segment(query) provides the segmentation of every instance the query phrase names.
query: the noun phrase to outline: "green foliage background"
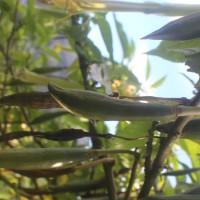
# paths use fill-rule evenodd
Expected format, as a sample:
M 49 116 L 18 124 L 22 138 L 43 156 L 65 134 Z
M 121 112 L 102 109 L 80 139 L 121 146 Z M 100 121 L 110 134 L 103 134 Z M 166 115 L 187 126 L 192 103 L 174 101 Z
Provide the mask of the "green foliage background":
M 137 78 L 125 65 L 126 61 L 130 61 L 134 54 L 134 42 L 127 37 L 122 25 L 114 15 L 115 24 L 123 52 L 123 59 L 120 63 L 115 61 L 113 57 L 113 34 L 109 23 L 106 18 L 106 13 L 90 15 L 86 13 L 65 18 L 66 12 L 47 5 L 40 6 L 33 0 L 29 0 L 27 5 L 22 5 L 19 0 L 0 0 L 0 92 L 1 98 L 9 95 L 37 91 L 46 92 L 49 82 L 68 88 L 93 90 L 103 93 L 110 91 L 119 92 L 120 96 L 138 96 L 141 85 Z M 114 177 L 118 198 L 123 199 L 129 194 L 133 200 L 138 194 L 144 182 L 144 167 L 148 157 L 147 153 L 149 147 L 146 143 L 151 142 L 153 147 L 151 159 L 154 159 L 160 144 L 160 139 L 148 139 L 153 121 L 135 122 L 118 122 L 116 128 L 116 136 L 130 138 L 138 140 L 128 140 L 112 137 L 112 139 L 89 137 L 82 139 L 73 139 L 69 141 L 61 141 L 47 140 L 42 133 L 49 133 L 53 134 L 62 129 L 70 130 L 75 129 L 96 134 L 109 134 L 109 125 L 103 121 L 96 122 L 75 116 L 65 111 L 61 108 L 35 109 L 25 106 L 0 105 L 0 147 L 2 152 L 11 149 L 22 149 L 31 148 L 35 149 L 56 147 L 70 148 L 118 150 L 117 154 L 105 154 L 110 158 L 115 158 L 115 164 L 111 173 Z M 67 172 L 63 173 L 61 169 L 53 170 L 49 168 L 45 171 L 39 170 L 27 170 L 17 171 L 15 166 L 0 169 L 0 199 L 77 199 L 78 195 L 85 199 L 112 199 L 112 192 L 105 187 L 106 170 L 102 166 L 103 161 L 94 167 L 90 164 L 103 158 L 98 156 L 92 159 L 84 159 L 80 162 L 71 162 L 74 164 L 64 167 L 72 169 L 77 166 L 89 166 L 82 170 L 78 170 L 72 173 Z M 199 147 L 197 143 L 191 141 L 180 139 L 171 150 L 171 156 L 167 158 L 163 171 L 174 172 L 169 175 L 174 176 L 173 182 L 176 186 L 172 185 L 168 178 L 169 174 L 161 175 L 155 182 L 150 194 L 172 195 L 182 193 L 191 188 L 198 185 L 200 177 L 199 168 Z M 155 49 L 147 53 L 151 55 L 156 55 L 174 62 L 184 62 L 187 51 L 199 47 L 199 38 L 194 41 L 182 42 L 163 42 Z M 88 36 L 92 24 L 98 26 L 110 57 L 103 57 L 101 51 Z M 199 73 L 198 64 L 198 58 L 196 54 L 187 56 L 186 62 L 190 64 L 191 70 Z M 183 164 L 182 159 L 177 153 L 177 149 L 182 149 L 191 162 L 191 166 Z M 97 80 L 91 72 L 91 65 L 95 66 L 96 73 L 101 78 Z M 157 88 L 164 80 L 163 76 L 151 86 Z M 133 165 L 138 158 L 129 151 L 140 154 L 136 169 Z M 148 64 L 146 77 L 148 80 L 151 68 Z M 136 175 L 134 184 L 129 181 Z M 185 170 L 180 176 L 177 170 Z M 160 136 L 159 132 L 155 131 L 155 136 Z M 131 187 L 131 192 L 126 192 L 128 187 Z M 49 154 L 49 160 L 54 159 Z M 191 168 L 198 169 L 191 172 Z M 92 188 L 95 184 L 96 188 Z

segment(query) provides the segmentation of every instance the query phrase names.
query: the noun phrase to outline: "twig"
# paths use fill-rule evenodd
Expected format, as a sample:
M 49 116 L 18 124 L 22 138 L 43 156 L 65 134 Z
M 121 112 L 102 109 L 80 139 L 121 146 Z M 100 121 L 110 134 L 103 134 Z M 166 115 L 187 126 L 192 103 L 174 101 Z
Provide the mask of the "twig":
M 134 138 L 128 138 L 111 134 L 110 133 L 104 134 L 99 133 L 95 132 L 87 132 L 80 129 L 61 129 L 57 131 L 42 132 L 36 131 L 17 131 L 5 134 L 0 136 L 0 142 L 8 142 L 9 140 L 18 139 L 29 136 L 37 137 L 55 141 L 70 141 L 86 137 L 96 138 L 101 139 L 99 138 L 107 139 L 118 138 L 124 140 L 135 140 L 151 138 L 156 138 L 160 139 L 163 137 L 157 136 L 146 136 Z
M 114 176 L 113 171 L 113 164 L 115 163 L 109 164 L 111 163 L 105 163 L 104 165 L 103 163 L 105 175 L 106 178 L 107 186 L 109 200 L 117 200 L 117 194 L 116 189 Z
M 140 154 L 138 152 L 135 156 L 135 158 L 132 168 L 130 178 L 128 187 L 126 191 L 124 200 L 129 200 L 133 184 L 135 180 L 136 176 L 136 172 L 139 162 L 140 158 Z
M 101 159 L 97 159 L 99 160 L 92 161 L 86 164 L 83 164 L 78 166 L 74 166 L 64 169 L 66 168 L 60 169 L 55 169 L 37 170 L 11 170 L 13 171 L 20 174 L 24 176 L 35 178 L 44 177 L 48 178 L 53 177 L 55 177 L 68 174 L 75 173 L 77 171 L 79 171 L 84 170 L 89 168 L 94 167 L 100 164 L 110 163 L 111 164 L 115 163 L 115 159 L 111 158 L 103 158 Z
M 152 157 L 153 145 L 153 135 L 155 124 L 158 122 L 153 122 L 151 129 L 149 131 L 149 135 L 150 137 L 147 143 L 146 151 L 145 162 L 145 177 L 147 177 L 150 171 L 152 164 L 151 155 Z

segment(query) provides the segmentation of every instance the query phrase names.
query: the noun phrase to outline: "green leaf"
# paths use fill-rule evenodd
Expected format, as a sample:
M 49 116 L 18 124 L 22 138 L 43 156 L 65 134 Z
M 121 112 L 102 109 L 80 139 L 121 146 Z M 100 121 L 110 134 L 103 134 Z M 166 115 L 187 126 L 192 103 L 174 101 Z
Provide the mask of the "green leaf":
M 67 30 L 66 31 L 68 35 L 76 41 L 81 41 L 85 40 L 90 30 L 89 26 L 86 24 L 83 24 L 79 25 L 75 25 L 67 27 Z
M 143 39 L 166 40 L 172 40 L 170 41 L 177 40 L 187 40 L 196 38 L 200 37 L 200 29 L 199 24 L 200 12 L 196 12 L 191 14 L 190 14 L 181 18 L 172 21 L 161 28 L 150 34 L 142 38 Z
M 200 55 L 200 48 L 199 51 L 196 53 L 191 54 L 186 57 L 186 59 L 187 59 L 185 64 L 189 66 L 190 66 L 190 67 L 189 71 L 194 72 L 198 74 L 200 74 L 200 57 L 199 59 Z
M 129 43 L 126 33 L 124 32 L 122 24 L 117 20 L 115 15 L 114 14 L 114 19 L 117 30 L 118 36 L 123 50 L 123 54 L 124 58 L 128 58 L 132 55 L 128 54 L 131 52 L 129 50 L 128 52 L 129 48 Z
M 166 76 L 164 76 L 161 78 L 153 84 L 150 86 L 153 88 L 157 88 L 163 84 L 166 79 Z
M 96 16 L 94 20 L 93 18 L 93 22 L 97 24 L 99 26 L 101 34 L 103 39 L 108 52 L 112 61 L 113 61 L 113 42 L 112 33 L 110 25 L 106 19 L 106 15 L 101 14 L 97 14 L 94 16 Z
M 98 48 L 93 42 L 93 41 L 88 38 L 85 41 L 85 45 L 84 49 L 85 51 L 83 52 L 87 53 L 88 58 L 92 61 L 90 61 L 91 63 L 96 62 L 100 62 L 98 63 L 102 62 L 102 58 L 103 60 L 101 52 Z
M 45 52 L 52 57 L 58 61 L 61 61 L 61 57 L 59 55 L 56 51 L 48 48 L 43 47 L 44 52 Z
M 7 12 L 11 10 L 11 7 L 8 1 L 4 0 L 1 0 L 0 3 L 0 7 L 1 11 L 3 11 Z
M 152 51 L 147 52 L 147 54 L 152 55 L 156 55 L 168 60 L 175 62 L 186 62 L 184 63 L 190 67 L 190 68 L 188 71 L 194 72 L 198 74 L 200 74 L 200 61 L 199 57 L 200 53 L 200 38 L 186 41 L 179 41 L 173 42 L 165 41 L 161 42 L 159 46 L 155 49 L 151 50 Z M 200 81 L 197 82 L 196 86 L 198 89 L 200 86 Z
M 35 7 L 35 0 L 29 0 L 27 6 L 26 21 L 27 30 L 30 34 L 34 34 L 36 30 L 36 21 L 34 15 L 35 9 L 34 5 Z
M 117 127 L 116 135 L 128 138 L 137 138 L 136 139 L 136 140 L 132 140 L 128 141 L 120 139 L 113 139 L 111 146 L 112 148 L 123 149 L 130 149 L 138 147 L 142 147 L 146 144 L 147 140 L 147 138 L 142 138 L 143 137 L 148 136 L 148 131 L 151 127 L 152 126 L 152 122 L 148 121 L 144 122 L 145 121 L 136 121 L 138 122 L 133 122 L 129 123 L 125 122 L 119 122 L 118 126 Z M 137 139 L 138 138 L 140 138 L 141 139 Z
M 177 42 L 172 42 L 164 41 L 160 43 L 158 47 L 147 52 L 148 55 L 151 55 L 158 56 L 164 59 L 175 62 L 184 62 L 185 60 L 185 55 L 183 54 L 184 53 L 173 51 L 179 47 L 175 46 L 177 45 Z
M 150 64 L 148 59 L 146 70 L 146 80 L 148 80 L 150 76 L 151 70 Z
M 64 67 L 44 67 L 40 68 L 36 68 L 31 71 L 37 73 L 39 74 L 42 74 L 51 73 L 59 71 L 66 70 L 66 68 Z
M 49 77 L 35 73 L 26 69 L 22 69 L 24 70 L 17 70 L 15 74 L 15 78 L 24 82 L 29 83 L 40 85 L 46 86 L 51 82 L 56 84 L 62 87 L 69 88 L 82 88 L 82 85 L 80 84 L 76 81 L 69 81 L 59 78 L 53 77 Z

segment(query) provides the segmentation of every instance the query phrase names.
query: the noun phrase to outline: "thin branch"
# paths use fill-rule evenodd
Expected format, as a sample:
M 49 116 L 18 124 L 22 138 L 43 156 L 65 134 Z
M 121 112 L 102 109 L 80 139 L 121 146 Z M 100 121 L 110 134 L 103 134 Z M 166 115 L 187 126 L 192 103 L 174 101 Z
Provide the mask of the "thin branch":
M 135 158 L 132 168 L 130 178 L 128 187 L 126 191 L 124 200 L 129 200 L 131 193 L 133 184 L 135 180 L 136 176 L 136 172 L 139 162 L 140 158 L 140 154 L 138 152 L 135 156 Z
M 103 163 L 104 169 L 107 185 L 108 194 L 109 200 L 117 200 L 117 193 L 116 189 L 114 176 L 113 169 L 112 170 L 114 163 L 110 164 L 111 163 L 105 163 L 104 165 Z
M 61 129 L 57 131 L 42 132 L 36 131 L 17 131 L 5 134 L 0 136 L 0 142 L 8 142 L 9 140 L 18 139 L 29 136 L 37 137 L 38 138 L 42 138 L 55 141 L 70 141 L 86 137 L 96 138 L 101 139 L 99 138 L 108 139 L 118 138 L 124 140 L 132 140 L 130 141 L 137 140 L 151 138 L 156 138 L 160 139 L 163 137 L 157 136 L 145 136 L 134 138 L 128 138 L 111 134 L 110 133 L 104 134 L 99 133 L 95 132 L 84 131 L 81 129 Z M 99 148 L 94 148 L 97 149 Z
M 94 167 L 100 164 L 103 164 L 108 163 L 113 164 L 115 163 L 115 159 L 111 158 L 104 158 L 100 159 L 97 159 L 99 160 L 92 161 L 86 164 L 83 164 L 78 166 L 74 166 L 64 169 L 66 168 L 62 169 L 58 168 L 59 169 L 55 169 L 37 170 L 11 170 L 13 171 L 20 174 L 24 176 L 35 178 L 44 177 L 48 178 L 53 177 L 55 177 L 68 174 L 75 173 L 77 171 L 79 171 L 91 168 L 92 167 Z
M 154 128 L 157 123 L 158 122 L 153 122 L 152 127 L 149 131 L 149 135 L 150 137 L 147 143 L 146 149 L 145 164 L 144 162 L 145 170 L 145 177 L 148 177 L 148 175 L 150 171 L 152 164 L 152 159 L 151 161 L 152 157 L 151 159 L 153 148 L 153 133 L 155 129 Z

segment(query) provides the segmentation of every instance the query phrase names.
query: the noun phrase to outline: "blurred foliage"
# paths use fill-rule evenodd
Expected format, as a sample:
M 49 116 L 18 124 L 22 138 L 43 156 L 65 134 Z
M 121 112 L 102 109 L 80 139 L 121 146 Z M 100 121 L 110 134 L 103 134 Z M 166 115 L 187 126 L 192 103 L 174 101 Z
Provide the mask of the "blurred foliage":
M 144 163 L 148 153 L 146 142 L 152 140 L 150 128 L 153 122 L 116 122 L 115 136 L 123 137 L 127 139 L 112 137 L 108 134 L 112 127 L 112 123 L 101 121 L 96 122 L 78 117 L 64 111 L 60 108 L 42 109 L 35 109 L 5 105 L 0 106 L 0 146 L 1 150 L 0 154 L 6 163 L 6 151 L 19 149 L 25 157 L 27 148 L 35 148 L 40 153 L 53 147 L 89 149 L 89 155 L 96 158 L 90 159 L 84 159 L 79 162 L 75 161 L 77 157 L 71 158 L 71 163 L 66 166 L 58 165 L 54 170 L 50 164 L 48 169 L 42 170 L 34 170 L 34 161 L 31 170 L 19 170 L 13 165 L 7 168 L 0 168 L 0 199 L 60 199 L 77 199 L 78 195 L 82 199 L 101 199 L 112 194 L 111 189 L 106 190 L 106 182 L 111 181 L 113 185 L 112 176 L 108 177 L 106 173 L 113 175 L 116 185 L 116 189 L 119 199 L 130 195 L 132 199 L 138 195 L 144 181 Z M 0 98 L 10 95 L 38 91 L 47 92 L 47 83 L 52 82 L 67 88 L 86 89 L 108 94 L 116 92 L 123 96 L 137 96 L 141 90 L 141 84 L 127 65 L 134 55 L 135 46 L 133 41 L 128 38 L 122 24 L 113 13 L 113 18 L 123 55 L 121 62 L 115 60 L 112 28 L 106 13 L 98 14 L 80 14 L 66 18 L 65 12 L 45 4 L 43 5 L 33 0 L 24 1 L 16 0 L 0 0 Z M 180 178 L 175 172 L 175 180 L 171 182 L 168 178 L 163 176 L 156 181 L 152 194 L 161 193 L 169 195 L 184 191 L 199 182 L 200 176 L 199 170 L 188 175 L 188 168 L 199 168 L 198 144 L 185 140 L 180 140 L 172 150 L 172 156 L 168 157 L 164 168 L 168 171 L 185 169 Z M 162 42 L 158 48 L 148 53 L 178 62 L 184 61 L 185 49 L 190 50 L 198 46 L 197 42 L 192 43 L 188 42 Z M 78 134 L 86 132 L 93 135 L 82 138 L 65 141 L 50 140 L 37 136 L 41 134 L 54 134 L 63 129 L 73 130 Z M 108 54 L 107 58 L 88 36 L 93 25 L 98 27 Z M 184 149 L 186 156 L 191 163 L 186 166 L 181 163 L 176 148 Z M 156 154 L 161 140 L 156 138 L 152 142 L 152 159 Z M 93 149 L 114 150 L 103 154 L 108 156 L 98 156 Z M 166 77 L 162 77 L 150 86 L 155 89 L 162 84 Z M 190 55 L 186 58 L 189 63 L 191 58 L 194 66 L 199 59 L 194 55 Z M 151 66 L 148 62 L 146 76 L 147 81 L 151 74 Z M 100 134 L 107 134 L 110 138 L 96 137 Z M 133 186 L 130 180 L 137 175 Z M 131 194 L 125 191 L 129 186 L 131 190 Z M 159 136 L 159 132 L 155 131 L 155 136 Z M 13 159 L 11 163 L 16 161 L 14 153 Z M 107 172 L 110 166 L 112 166 L 111 172 Z M 45 160 L 52 159 L 52 154 Z M 190 68 L 197 73 L 196 68 Z M 175 188 L 171 183 L 177 183 Z

